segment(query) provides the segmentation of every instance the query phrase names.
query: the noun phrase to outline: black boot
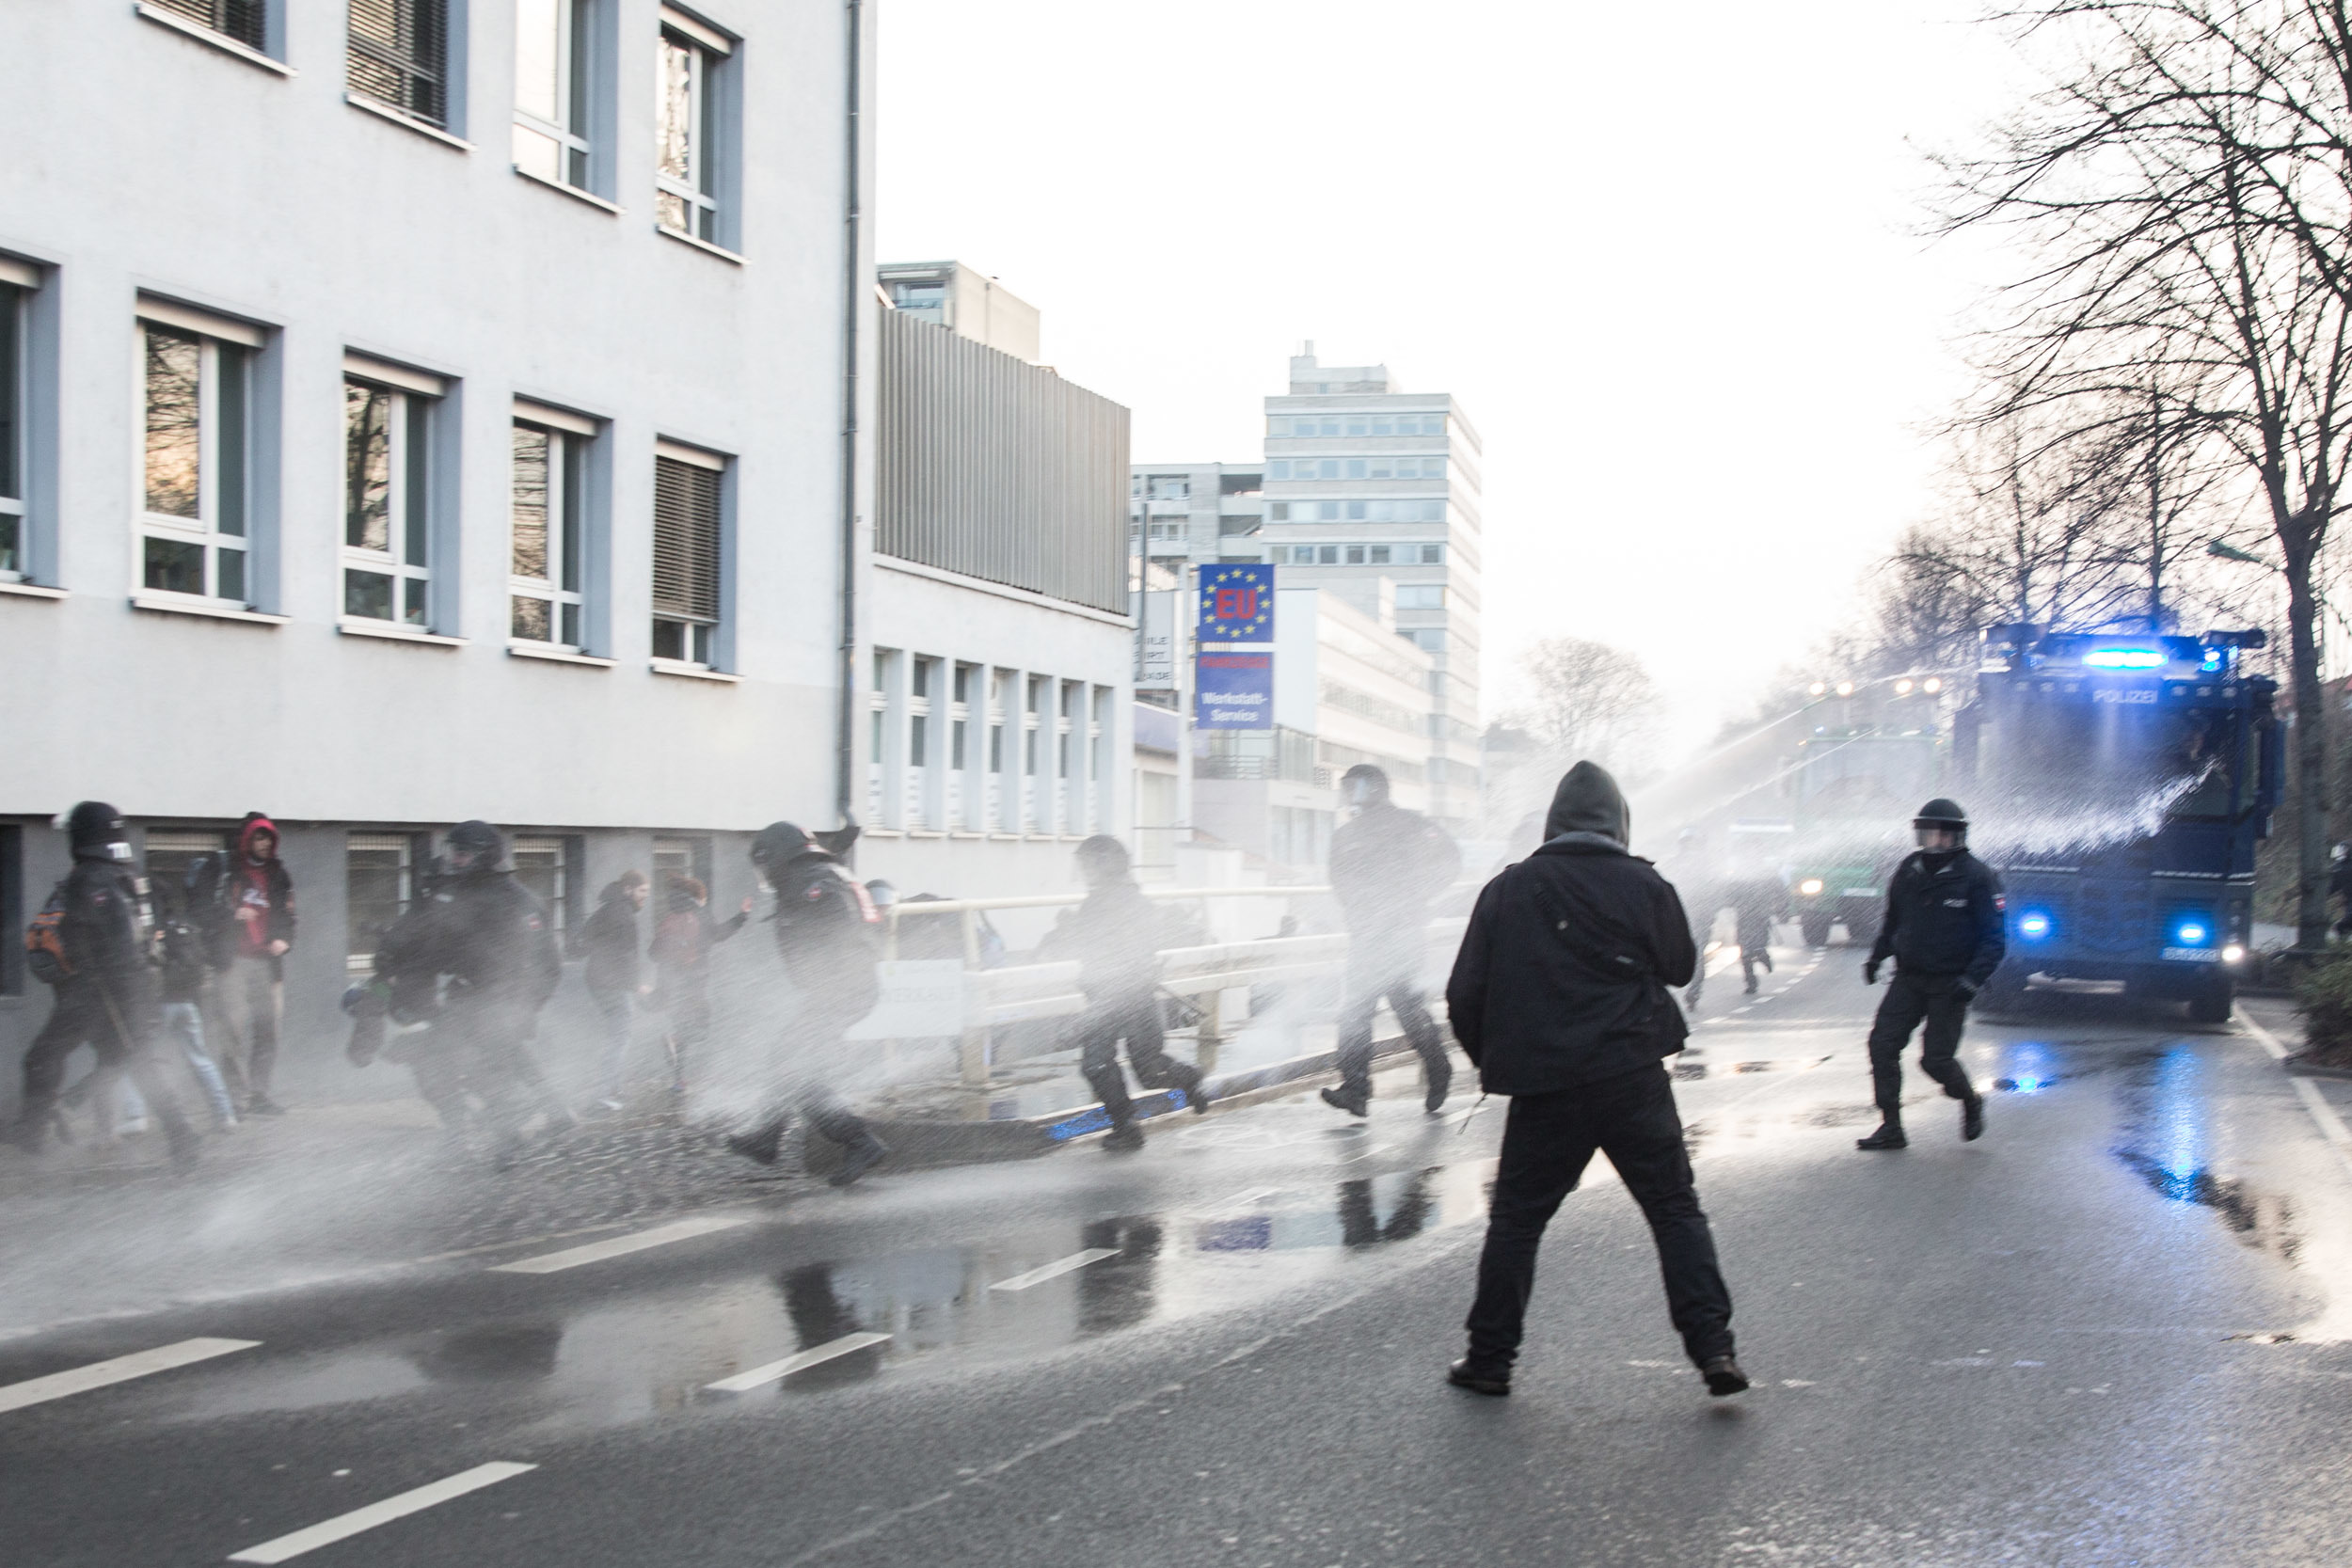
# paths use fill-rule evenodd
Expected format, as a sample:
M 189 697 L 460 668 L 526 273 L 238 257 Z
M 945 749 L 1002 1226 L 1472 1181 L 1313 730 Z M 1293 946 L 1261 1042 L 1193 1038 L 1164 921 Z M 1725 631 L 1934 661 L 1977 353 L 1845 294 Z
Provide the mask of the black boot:
M 1131 1121 L 1114 1127 L 1104 1139 L 1103 1147 L 1107 1151 L 1120 1152 L 1139 1150 L 1144 1147 L 1145 1139 L 1141 1130 Z
M 1326 1087 L 1320 1090 L 1320 1097 L 1327 1104 L 1358 1117 L 1368 1117 L 1368 1095 L 1356 1094 L 1343 1087 Z
M 1433 1116 L 1440 1112 L 1450 1094 L 1452 1072 L 1450 1065 L 1441 1063 L 1436 1071 L 1425 1071 L 1424 1112 Z
M 845 1149 L 841 1165 L 828 1178 L 829 1184 L 835 1187 L 849 1187 L 890 1153 L 889 1148 L 868 1130 L 861 1129 Z
M 1468 1357 L 1451 1364 L 1447 1372 L 1447 1382 L 1452 1386 L 1486 1396 L 1502 1397 L 1512 1392 L 1509 1369 L 1483 1368 Z
M 1208 1089 L 1205 1076 L 1195 1069 L 1190 1079 L 1180 1085 L 1185 1097 L 1187 1105 L 1197 1115 L 1205 1115 L 1210 1107 L 1213 1098 Z
M 1963 1101 L 1962 1135 L 1964 1141 L 1975 1141 L 1982 1135 L 1984 1129 L 1984 1103 L 1981 1095 L 1972 1094 Z
M 1857 1148 L 1867 1150 L 1899 1150 L 1907 1148 L 1907 1138 L 1899 1121 L 1886 1120 L 1872 1134 L 1856 1140 Z
M 1747 1390 L 1752 1383 L 1730 1353 L 1708 1358 L 1701 1368 L 1709 1396 L 1721 1398 Z

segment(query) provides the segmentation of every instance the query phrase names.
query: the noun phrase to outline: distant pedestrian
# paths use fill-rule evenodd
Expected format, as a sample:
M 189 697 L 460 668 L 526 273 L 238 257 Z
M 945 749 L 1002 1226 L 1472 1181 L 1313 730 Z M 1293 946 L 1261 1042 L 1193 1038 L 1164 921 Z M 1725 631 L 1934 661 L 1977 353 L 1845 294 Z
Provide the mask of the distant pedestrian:
M 600 1072 L 600 1108 L 612 1113 L 622 1109 L 628 1060 L 633 1043 L 636 1006 L 654 988 L 643 978 L 638 916 L 648 899 L 648 882 L 644 873 L 631 868 L 603 889 L 597 909 L 571 938 L 573 956 L 585 958 L 584 981 L 604 1025 L 606 1043 Z
M 2334 929 L 2338 941 L 2352 940 L 2352 847 L 2339 841 L 2331 848 L 2331 867 L 2328 884 L 2329 892 L 2338 902 L 2340 912 Z
M 1984 1129 L 1983 1100 L 1956 1058 L 1968 1007 L 1999 966 L 2006 953 L 2004 890 L 1997 875 L 1967 850 L 1967 815 L 1956 801 L 1939 797 L 1927 802 L 1913 822 L 1918 848 L 1899 866 L 1888 885 L 1884 916 L 1863 974 L 1867 984 L 1876 984 L 1881 966 L 1891 956 L 1897 968 L 1868 1035 L 1868 1051 L 1882 1126 L 1856 1143 L 1864 1150 L 1895 1150 L 1908 1147 L 1901 1114 L 1902 1052 L 1924 1020 L 1920 1069 L 1962 1104 L 1962 1137 L 1972 1142 Z
M 1768 974 L 1773 968 L 1770 946 L 1774 923 L 1787 913 L 1786 889 L 1779 876 L 1764 870 L 1753 869 L 1734 881 L 1728 891 L 1728 899 L 1734 911 L 1744 992 L 1753 996 L 1759 990 L 1756 970 L 1759 965 Z
M 1459 871 L 1459 851 L 1452 839 L 1425 816 L 1392 803 L 1389 777 L 1376 766 L 1360 764 L 1342 776 L 1342 794 L 1356 815 L 1333 833 L 1329 853 L 1330 884 L 1350 928 L 1345 999 L 1339 1022 L 1337 1050 L 1341 1085 L 1321 1090 L 1323 1101 L 1358 1117 L 1367 1116 L 1372 1093 L 1373 1030 L 1377 1008 L 1385 997 L 1422 1066 L 1425 1111 L 1438 1112 L 1449 1095 L 1452 1072 L 1443 1039 L 1423 1001 L 1422 974 L 1427 959 L 1429 906 Z
M 284 960 L 296 937 L 296 915 L 292 879 L 279 856 L 280 837 L 273 820 L 256 811 L 242 821 L 222 894 L 231 930 L 230 964 L 222 978 L 222 1009 L 244 1053 L 239 1068 L 248 1095 L 244 1108 L 251 1115 L 274 1117 L 284 1114 L 271 1093 L 282 1023 Z
M 801 1002 L 791 1024 L 787 1077 L 753 1128 L 725 1139 L 730 1150 L 766 1165 L 779 1159 L 784 1132 L 796 1111 L 818 1135 L 842 1148 L 842 1163 L 828 1179 L 832 1185 L 849 1186 L 887 1155 L 889 1148 L 841 1101 L 833 1085 L 846 1070 L 844 1036 L 880 999 L 874 911 L 863 886 L 853 879 L 836 855 L 855 837 L 854 824 L 823 843 L 788 822 L 777 821 L 760 832 L 750 851 L 752 862 L 776 898 L 774 924 L 779 955 Z
M 227 1083 L 208 1048 L 204 1016 L 215 972 L 208 937 L 190 917 L 186 890 L 181 882 L 167 879 L 151 886 L 157 911 L 157 951 L 160 968 L 160 1022 L 163 1038 L 175 1044 L 212 1108 L 217 1126 L 224 1132 L 240 1124 Z
M 665 1038 L 671 1069 L 673 1097 L 686 1094 L 689 1060 L 698 1061 L 709 1038 L 711 1015 L 708 994 L 708 966 L 713 948 L 740 930 L 755 904 L 747 895 L 737 913 L 724 922 L 714 921 L 707 910 L 708 891 L 698 879 L 674 874 L 665 879 L 665 910 L 649 946 L 657 975 L 656 999 L 667 1017 Z
M 183 1169 L 196 1162 L 199 1139 L 151 1056 L 157 1021 L 151 920 L 144 879 L 135 875 L 129 835 L 119 814 L 103 801 L 83 801 L 66 818 L 73 860 L 72 870 L 56 887 L 26 934 L 27 966 L 55 991 L 53 1012 L 24 1055 L 22 1109 L 8 1138 L 29 1153 L 40 1153 L 56 1109 L 68 1057 L 87 1044 L 96 1055 L 102 1083 L 127 1074 L 166 1130 L 173 1163 Z
M 1075 958 L 1080 964 L 1079 985 L 1089 1003 L 1067 1036 L 1081 1048 L 1080 1072 L 1100 1101 L 1111 1124 L 1104 1148 L 1113 1150 L 1139 1149 L 1144 1143 L 1118 1056 L 1122 1040 L 1137 1083 L 1149 1089 L 1177 1088 L 1195 1114 L 1205 1114 L 1210 1101 L 1200 1068 L 1168 1055 L 1158 987 L 1161 942 L 1167 927 L 1160 909 L 1145 896 L 1133 878 L 1128 852 L 1117 838 L 1098 834 L 1082 841 L 1076 851 L 1077 868 L 1089 892 L 1083 903 L 1063 912 L 1038 949 L 1039 962 Z
M 1490 1093 L 1512 1096 L 1468 1330 L 1469 1353 L 1448 1370 L 1451 1383 L 1490 1396 L 1509 1393 L 1543 1230 L 1597 1150 L 1604 1151 L 1647 1219 L 1660 1257 L 1672 1321 L 1712 1395 L 1732 1395 L 1750 1386 L 1734 1356 L 1731 1301 L 1698 1200 L 1664 1057 L 1681 1051 L 1689 1027 L 1666 988 L 1688 984 L 1697 960 L 1689 920 L 1676 893 L 1648 862 L 1629 854 L 1629 812 L 1612 776 L 1591 762 L 1580 762 L 1560 782 L 1538 851 L 1491 880 L 1477 898 L 1446 992 L 1454 1031 Z

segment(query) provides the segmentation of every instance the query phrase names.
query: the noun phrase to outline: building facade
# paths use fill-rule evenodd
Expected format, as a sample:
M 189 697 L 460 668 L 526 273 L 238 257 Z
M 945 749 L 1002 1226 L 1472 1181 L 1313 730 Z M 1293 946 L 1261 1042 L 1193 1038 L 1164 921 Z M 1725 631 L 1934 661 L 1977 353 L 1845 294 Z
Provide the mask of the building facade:
M 340 1066 L 336 996 L 415 890 L 440 827 L 479 816 L 515 833 L 519 865 L 566 926 L 622 867 L 701 875 L 724 905 L 751 889 L 746 836 L 777 816 L 825 826 L 852 788 L 843 593 L 868 517 L 872 271 L 850 215 L 870 204 L 856 101 L 870 89 L 870 11 L 707 0 L 690 8 L 643 0 L 60 0 L 0 14 L 10 116 L 44 150 L 0 166 L 0 926 L 13 933 L 67 863 L 50 818 L 82 797 L 119 804 L 159 874 L 222 837 L 247 808 L 278 817 L 304 924 L 288 966 L 288 1077 L 297 1097 Z M 10 1067 L 47 1003 L 13 963 L 0 974 L 0 1072 Z M 103 87 L 29 64 L 95 48 L 108 62 Z

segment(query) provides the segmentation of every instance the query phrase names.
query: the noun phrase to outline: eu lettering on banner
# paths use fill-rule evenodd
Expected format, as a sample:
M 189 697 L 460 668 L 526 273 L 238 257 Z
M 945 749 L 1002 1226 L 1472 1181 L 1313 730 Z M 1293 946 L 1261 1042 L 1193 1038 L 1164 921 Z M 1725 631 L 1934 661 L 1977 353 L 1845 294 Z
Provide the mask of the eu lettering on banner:
M 1214 651 L 1205 649 L 1197 654 L 1195 726 L 1200 729 L 1240 730 L 1268 730 L 1274 727 L 1273 653 L 1263 651 Z
M 1274 638 L 1275 567 L 1263 563 L 1204 565 L 1200 573 L 1199 635 L 1201 642 L 1269 643 Z

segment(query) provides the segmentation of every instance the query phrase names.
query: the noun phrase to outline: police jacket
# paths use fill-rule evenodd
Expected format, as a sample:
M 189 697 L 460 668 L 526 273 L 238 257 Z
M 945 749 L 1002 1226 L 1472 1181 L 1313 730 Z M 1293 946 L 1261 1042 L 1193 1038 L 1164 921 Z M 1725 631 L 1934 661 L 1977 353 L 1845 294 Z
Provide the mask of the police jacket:
M 1629 854 L 1622 842 L 1625 805 L 1606 772 L 1582 763 L 1564 782 L 1547 825 L 1554 834 L 1525 860 L 1504 869 L 1479 895 L 1445 991 L 1454 1033 L 1490 1093 L 1512 1095 L 1560 1091 L 1641 1069 L 1680 1050 L 1688 1032 L 1680 1008 L 1664 988 L 1688 984 L 1697 960 L 1689 920 L 1675 891 L 1649 862 Z
M 431 1015 L 436 981 L 448 977 L 450 1006 L 469 1009 L 497 1007 L 532 1015 L 553 992 L 561 976 L 561 956 L 541 904 L 505 870 L 465 872 L 441 879 L 431 895 L 415 903 L 379 940 L 375 972 L 393 986 L 393 1016 L 410 1021 Z
M 1080 988 L 1090 998 L 1152 991 L 1156 986 L 1160 968 L 1159 949 L 1167 924 L 1162 910 L 1146 897 L 1133 879 L 1123 879 L 1091 890 L 1082 904 L 1063 912 L 1038 949 L 1041 961 L 1077 959 L 1081 965 Z
M 58 938 L 69 971 L 63 986 L 95 986 L 125 1008 L 143 1006 L 152 999 L 154 974 L 151 961 L 151 927 L 144 879 L 110 861 L 80 857 L 65 879 Z
M 1888 887 L 1885 915 L 1870 955 L 1873 964 L 1892 956 L 1899 973 L 1920 977 L 1959 976 L 1979 989 L 1988 981 L 2005 955 L 2005 899 L 1998 875 L 1964 849 L 1945 853 L 1915 852 L 1899 864 Z
M 873 928 L 878 920 L 865 890 L 831 854 L 812 847 L 770 873 L 777 902 L 773 924 L 780 956 L 795 987 L 845 1011 L 863 1001 L 863 1010 L 869 1010 L 880 994 Z
M 1382 800 L 1368 807 L 1334 832 L 1329 850 L 1329 873 L 1333 891 L 1352 931 L 1424 925 L 1430 901 L 1449 885 L 1459 868 L 1459 852 L 1450 836 L 1421 814 Z

